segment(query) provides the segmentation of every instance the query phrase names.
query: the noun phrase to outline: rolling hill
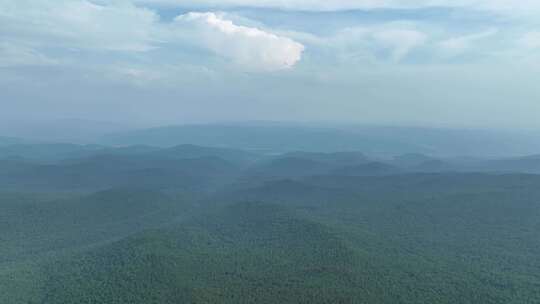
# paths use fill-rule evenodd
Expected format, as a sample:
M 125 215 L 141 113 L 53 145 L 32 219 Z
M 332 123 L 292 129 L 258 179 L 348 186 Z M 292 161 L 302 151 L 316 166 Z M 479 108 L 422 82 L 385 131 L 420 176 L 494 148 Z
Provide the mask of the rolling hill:
M 175 188 L 202 191 L 216 186 L 233 178 L 241 171 L 239 166 L 216 157 L 195 158 L 190 159 L 159 157 L 140 155 L 125 155 L 101 154 L 96 156 L 52 164 L 44 164 L 15 160 L 8 160 L 0 161 L 0 174 L 1 188 L 7 190 L 32 189 L 36 191 L 92 191 L 101 190 L 113 187 L 133 187 L 159 189 Z
M 516 173 L 499 168 L 526 168 L 520 164 L 537 161 L 536 157 L 464 161 L 474 172 L 453 172 L 439 163 L 456 165 L 460 160 L 413 155 L 384 161 L 373 160 L 355 152 L 334 153 L 295 152 L 278 155 L 262 155 L 225 148 L 209 148 L 184 145 L 171 148 L 155 148 L 143 146 L 107 148 L 96 154 L 47 162 L 24 159 L 0 159 L 0 303 L 27 304 L 88 303 L 380 303 L 456 303 L 533 304 L 540 300 L 540 234 L 540 175 Z
M 354 293 L 355 274 L 350 270 L 355 267 L 355 253 L 328 229 L 321 225 L 301 218 L 279 206 L 250 203 L 239 203 L 195 219 L 186 224 L 165 229 L 146 232 L 72 258 L 68 261 L 50 264 L 44 268 L 47 275 L 42 303 L 83 302 L 110 303 L 110 299 L 124 303 L 276 303 L 310 302 L 315 303 L 348 302 Z
M 440 157 L 475 156 L 505 157 L 509 155 L 515 156 L 533 154 L 540 150 L 539 134 L 518 131 L 510 132 L 475 129 L 458 129 L 403 127 L 359 126 L 322 126 L 275 124 L 252 123 L 248 124 L 222 124 L 170 126 L 109 134 L 101 139 L 101 143 L 107 145 L 126 145 L 143 144 L 155 146 L 170 147 L 182 144 L 191 144 L 205 146 L 215 146 L 265 152 L 282 153 L 298 151 L 322 152 L 361 151 L 368 155 L 385 156 L 392 156 L 411 153 L 431 155 Z

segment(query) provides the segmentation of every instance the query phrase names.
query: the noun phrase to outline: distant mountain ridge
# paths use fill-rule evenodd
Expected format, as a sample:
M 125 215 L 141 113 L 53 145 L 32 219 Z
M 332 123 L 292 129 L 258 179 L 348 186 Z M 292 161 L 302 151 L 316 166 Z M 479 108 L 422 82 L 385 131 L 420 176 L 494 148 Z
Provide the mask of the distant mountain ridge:
M 218 157 L 232 162 L 243 163 L 251 162 L 261 157 L 258 154 L 236 149 L 197 146 L 188 144 L 180 145 L 168 148 L 162 148 L 145 145 L 139 145 L 121 146 L 117 147 L 100 145 L 83 145 L 64 143 L 38 143 L 36 144 L 15 144 L 0 146 L 0 159 L 18 159 L 30 161 L 41 161 L 50 162 L 63 161 L 63 162 L 103 155 L 136 156 L 134 155 L 160 158 L 183 159 L 210 157 Z
M 447 157 L 464 156 L 489 156 L 498 157 L 533 154 L 540 152 L 540 134 L 517 131 L 501 131 L 476 129 L 458 129 L 399 127 L 326 126 L 320 127 L 280 124 L 265 125 L 261 124 L 211 124 L 207 125 L 187 125 L 163 127 L 110 134 L 101 138 L 101 143 L 111 145 L 125 145 L 142 144 L 166 147 L 170 147 L 182 144 L 188 144 L 242 149 L 250 151 L 263 151 L 277 153 L 300 151 L 327 152 L 350 151 L 362 151 L 368 155 L 389 156 L 410 153 L 417 153 Z

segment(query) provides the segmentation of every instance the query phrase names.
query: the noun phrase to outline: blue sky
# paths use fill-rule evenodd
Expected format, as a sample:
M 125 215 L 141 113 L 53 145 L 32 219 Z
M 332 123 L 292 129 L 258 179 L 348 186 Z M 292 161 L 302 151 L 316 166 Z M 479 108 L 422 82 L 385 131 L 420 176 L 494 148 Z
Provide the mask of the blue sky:
M 76 118 L 164 124 L 222 121 L 263 120 L 424 125 L 430 126 L 539 128 L 540 94 L 537 83 L 540 79 L 540 1 L 480 0 L 288 0 L 197 0 L 131 0 L 107 1 L 75 0 L 0 0 L 0 119 L 18 120 Z

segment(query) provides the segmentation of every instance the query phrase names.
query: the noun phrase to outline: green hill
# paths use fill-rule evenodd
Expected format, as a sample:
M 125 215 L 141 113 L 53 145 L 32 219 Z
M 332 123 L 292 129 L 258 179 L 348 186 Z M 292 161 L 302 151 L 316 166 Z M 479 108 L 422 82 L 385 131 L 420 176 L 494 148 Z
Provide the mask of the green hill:
M 377 194 L 346 187 L 340 188 L 332 203 L 320 204 L 315 202 L 329 199 L 321 193 L 332 193 L 330 189 L 313 193 L 318 186 L 305 182 L 276 182 L 263 186 L 264 190 L 252 192 L 272 203 L 236 203 L 215 209 L 171 227 L 143 232 L 120 241 L 45 266 L 44 293 L 43 303 L 277 303 L 534 303 L 539 298 L 540 266 L 536 257 L 540 254 L 540 236 L 537 229 L 540 222 L 538 178 L 533 176 L 514 176 L 464 175 L 454 176 L 415 175 L 393 177 L 393 182 L 406 183 L 411 190 L 406 197 L 399 187 Z M 470 188 L 466 184 L 483 177 L 481 192 Z M 380 179 L 352 179 L 364 181 L 364 187 L 380 186 Z M 436 191 L 438 185 L 453 183 L 452 191 Z M 424 189 L 429 180 L 432 188 Z
M 32 195 L 4 194 L 0 199 L 0 227 L 2 231 L 3 245 L 0 249 L 0 263 L 19 260 L 26 256 L 30 257 L 43 254 L 51 253 L 117 239 L 142 230 L 160 225 L 171 220 L 176 217 L 179 211 L 188 208 L 188 203 L 174 200 L 158 192 L 125 188 L 109 190 L 89 195 L 50 200 L 41 200 Z
M 127 155 L 105 154 L 47 164 L 16 160 L 0 160 L 0 182 L 7 190 L 0 193 L 0 303 L 27 304 L 86 303 L 310 303 L 451 304 L 455 303 L 532 304 L 540 300 L 540 176 L 531 174 L 439 173 L 412 173 L 386 174 L 386 170 L 397 168 L 383 163 L 368 163 L 342 166 L 343 162 L 327 161 L 328 154 L 306 154 L 304 158 L 274 157 L 245 171 L 242 164 L 203 154 L 214 150 L 186 147 L 158 156 L 152 151 Z M 114 189 L 88 193 L 109 186 Z M 263 178 L 252 175 L 256 168 Z
M 179 159 L 139 155 L 122 155 L 104 154 L 76 160 L 72 160 L 55 164 L 44 164 L 15 160 L 0 160 L 0 189 L 23 191 L 95 191 L 115 187 L 132 187 L 158 189 L 168 189 L 172 188 L 185 190 L 204 191 L 226 181 L 229 181 L 239 174 L 239 166 L 216 157 L 210 157 L 187 159 Z
M 355 253 L 328 229 L 320 224 L 299 218 L 282 207 L 252 203 L 239 203 L 173 228 L 147 232 L 87 253 L 46 267 L 47 279 L 45 296 L 40 303 L 259 303 L 349 303 L 358 292 L 354 270 L 356 266 Z

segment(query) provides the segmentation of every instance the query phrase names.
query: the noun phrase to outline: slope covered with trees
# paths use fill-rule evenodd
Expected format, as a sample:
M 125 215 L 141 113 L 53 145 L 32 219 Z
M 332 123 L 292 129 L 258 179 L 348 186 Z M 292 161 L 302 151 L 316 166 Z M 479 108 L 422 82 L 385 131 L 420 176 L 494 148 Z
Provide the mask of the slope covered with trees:
M 433 160 L 414 155 L 387 162 L 370 160 L 359 153 L 318 153 L 296 152 L 283 155 L 260 156 L 235 150 L 181 146 L 169 149 L 142 147 L 110 148 L 116 152 L 53 161 L 49 160 L 1 159 L 0 224 L 0 303 L 29 304 L 87 303 L 443 303 L 533 304 L 540 300 L 540 176 L 532 174 L 439 171 L 430 173 L 410 172 L 411 168 Z

